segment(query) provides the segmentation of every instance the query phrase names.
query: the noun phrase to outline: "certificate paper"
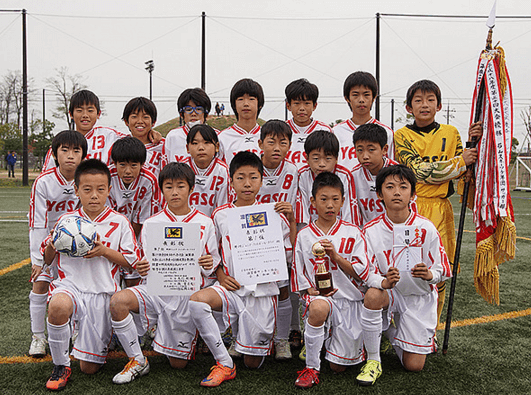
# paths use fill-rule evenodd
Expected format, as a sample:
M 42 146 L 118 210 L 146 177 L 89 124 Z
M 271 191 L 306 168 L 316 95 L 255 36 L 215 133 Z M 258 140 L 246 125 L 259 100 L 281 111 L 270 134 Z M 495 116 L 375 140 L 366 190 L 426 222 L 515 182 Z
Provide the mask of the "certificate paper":
M 200 289 L 201 281 L 201 274 L 198 259 L 200 255 L 200 223 L 152 223 L 148 222 L 144 225 L 146 238 L 143 242 L 144 251 L 150 267 L 147 277 L 147 290 L 150 295 L 159 296 L 189 296 Z
M 415 265 L 422 262 L 422 255 L 421 238 L 422 232 L 420 227 L 415 226 L 395 225 L 393 232 L 393 249 L 394 267 L 398 268 L 400 272 L 411 272 L 411 271 Z
M 232 209 L 228 219 L 229 235 L 231 242 L 231 251 L 233 260 L 235 279 L 242 285 L 250 285 L 288 279 L 287 268 L 280 215 L 274 211 L 274 203 L 249 206 Z

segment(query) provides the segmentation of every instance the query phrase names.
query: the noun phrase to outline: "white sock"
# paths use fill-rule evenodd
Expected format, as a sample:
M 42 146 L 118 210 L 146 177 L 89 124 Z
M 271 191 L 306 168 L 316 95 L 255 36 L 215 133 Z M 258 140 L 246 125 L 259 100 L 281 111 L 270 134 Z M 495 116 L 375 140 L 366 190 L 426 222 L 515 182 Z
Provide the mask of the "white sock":
M 290 292 L 290 300 L 292 308 L 291 321 L 291 325 L 290 329 L 299 331 L 301 330 L 300 323 L 300 313 L 299 309 L 300 303 L 299 295 L 295 293 Z
M 132 315 L 128 314 L 126 318 L 121 321 L 117 321 L 111 320 L 112 326 L 124 350 L 129 358 L 135 358 L 142 366 L 145 362 L 145 358 L 140 347 L 137 329 L 134 322 Z
M 46 305 L 48 294 L 37 294 L 31 291 L 29 295 L 29 301 L 31 325 L 31 329 L 33 334 L 38 337 L 45 338 L 44 334 L 45 330 L 46 323 L 45 319 L 46 313 Z
M 62 325 L 53 325 L 48 320 L 47 324 L 48 334 L 48 341 L 52 358 L 54 365 L 59 365 L 70 366 L 69 349 L 70 334 L 70 330 L 69 321 Z
M 306 367 L 312 368 L 319 371 L 320 369 L 320 354 L 324 341 L 325 332 L 324 328 L 324 324 L 318 327 L 314 327 L 306 322 L 305 329 L 304 338 L 306 346 Z
M 290 328 L 292 308 L 291 302 L 289 298 L 283 300 L 279 300 L 278 305 L 277 312 L 276 327 L 276 331 L 275 340 L 283 339 L 287 340 L 289 336 L 289 332 Z
M 365 306 L 362 306 L 361 315 L 361 325 L 363 336 L 364 345 L 367 352 L 367 360 L 375 360 L 381 363 L 380 352 L 380 345 L 382 333 L 382 309 L 376 310 L 367 309 Z
M 204 302 L 190 301 L 189 303 L 189 307 L 193 321 L 216 361 L 225 366 L 232 368 L 234 365 L 233 361 L 223 343 L 219 329 L 219 328 L 213 316 L 211 306 Z

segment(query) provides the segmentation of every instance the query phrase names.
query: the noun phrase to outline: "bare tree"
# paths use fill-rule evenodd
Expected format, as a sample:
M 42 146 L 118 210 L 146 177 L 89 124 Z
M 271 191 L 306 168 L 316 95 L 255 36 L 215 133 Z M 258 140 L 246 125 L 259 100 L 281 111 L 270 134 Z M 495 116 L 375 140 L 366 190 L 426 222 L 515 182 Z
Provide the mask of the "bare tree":
M 22 74 L 18 71 L 8 71 L 7 75 L 3 76 L 2 80 L 0 83 L 0 123 L 9 123 L 11 114 L 16 116 L 17 125 L 20 126 L 23 106 Z M 35 90 L 32 87 L 34 81 L 31 77 L 28 81 L 28 98 L 35 94 Z
M 68 125 L 70 121 L 68 109 L 70 100 L 73 94 L 80 90 L 88 88 L 83 82 L 83 78 L 81 75 L 77 74 L 72 75 L 68 73 L 68 67 L 61 67 L 60 69 L 56 69 L 56 77 L 51 77 L 46 79 L 46 83 L 55 93 L 58 103 L 53 113 L 53 116 L 58 119 L 65 119 Z

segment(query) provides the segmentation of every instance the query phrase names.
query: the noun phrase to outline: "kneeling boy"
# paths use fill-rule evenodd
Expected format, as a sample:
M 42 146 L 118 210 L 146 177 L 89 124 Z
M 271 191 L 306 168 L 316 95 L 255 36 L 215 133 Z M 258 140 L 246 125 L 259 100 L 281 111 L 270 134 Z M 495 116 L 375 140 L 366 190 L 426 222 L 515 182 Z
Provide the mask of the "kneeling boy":
M 326 352 L 326 357 L 333 372 L 343 372 L 348 365 L 358 364 L 364 360 L 361 328 L 359 321 L 362 306 L 363 294 L 359 288 L 369 275 L 369 267 L 366 252 L 366 242 L 359 228 L 338 218 L 344 199 L 344 187 L 339 177 L 333 173 L 325 172 L 316 176 L 312 189 L 311 205 L 317 210 L 318 218 L 299 232 L 295 246 L 294 262 L 291 280 L 292 292 L 299 292 L 306 305 L 307 315 L 305 322 L 306 366 L 300 373 L 295 383 L 296 388 L 309 388 L 319 383 L 320 361 L 320 353 L 324 342 Z M 320 295 L 316 289 L 315 280 L 317 265 L 312 253 L 313 245 L 319 241 L 327 254 L 324 258 L 327 271 L 331 272 L 334 290 L 326 295 Z

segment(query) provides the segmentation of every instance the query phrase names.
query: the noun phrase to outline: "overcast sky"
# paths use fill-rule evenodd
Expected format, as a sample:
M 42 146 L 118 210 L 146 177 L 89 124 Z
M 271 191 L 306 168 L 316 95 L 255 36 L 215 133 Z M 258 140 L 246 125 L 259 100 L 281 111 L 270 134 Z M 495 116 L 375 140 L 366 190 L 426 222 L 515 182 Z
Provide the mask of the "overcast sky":
M 153 94 L 159 113 L 158 124 L 177 116 L 176 100 L 183 89 L 201 85 L 201 12 L 206 11 L 207 51 L 206 89 L 213 102 L 223 102 L 228 110 L 230 88 L 238 80 L 247 76 L 256 80 L 265 88 L 266 104 L 260 116 L 264 119 L 284 118 L 284 87 L 293 80 L 304 77 L 317 84 L 320 90 L 320 101 L 314 117 L 327 123 L 349 117 L 349 110 L 342 96 L 343 81 L 352 72 L 358 70 L 375 72 L 375 13 L 389 13 L 463 15 L 488 15 L 494 1 L 462 0 L 431 1 L 423 0 L 396 1 L 310 0 L 242 1 L 238 0 L 210 1 L 169 0 L 148 2 L 135 0 L 123 1 L 15 1 L 3 0 L 1 9 L 28 9 L 28 73 L 39 93 L 31 107 L 35 117 L 42 117 L 42 89 L 47 87 L 44 79 L 55 74 L 55 69 L 66 66 L 71 74 L 82 74 L 85 84 L 105 102 L 105 114 L 98 124 L 123 130 L 125 126 L 120 119 L 125 103 L 134 96 L 149 96 L 149 77 L 143 62 L 154 59 Z M 453 119 L 449 120 L 464 136 L 467 130 L 478 55 L 484 47 L 487 33 L 486 19 L 381 17 L 381 121 L 391 125 L 391 99 L 395 100 L 395 130 L 398 126 L 396 119 L 406 115 L 403 103 L 407 88 L 416 80 L 428 78 L 440 85 L 443 95 L 443 110 L 437 116 L 437 122 L 446 123 L 448 102 Z M 515 136 L 523 142 L 523 123 L 520 116 L 522 110 L 531 105 L 531 19 L 497 19 L 493 42 L 500 41 L 505 50 L 513 88 L 515 115 Z M 16 13 L 0 13 L 0 75 L 21 68 L 21 15 Z M 531 2 L 527 0 L 498 0 L 497 15 L 531 16 Z M 67 126 L 64 120 L 50 118 L 55 96 L 48 90 L 46 97 L 47 117 L 55 122 L 59 131 Z

